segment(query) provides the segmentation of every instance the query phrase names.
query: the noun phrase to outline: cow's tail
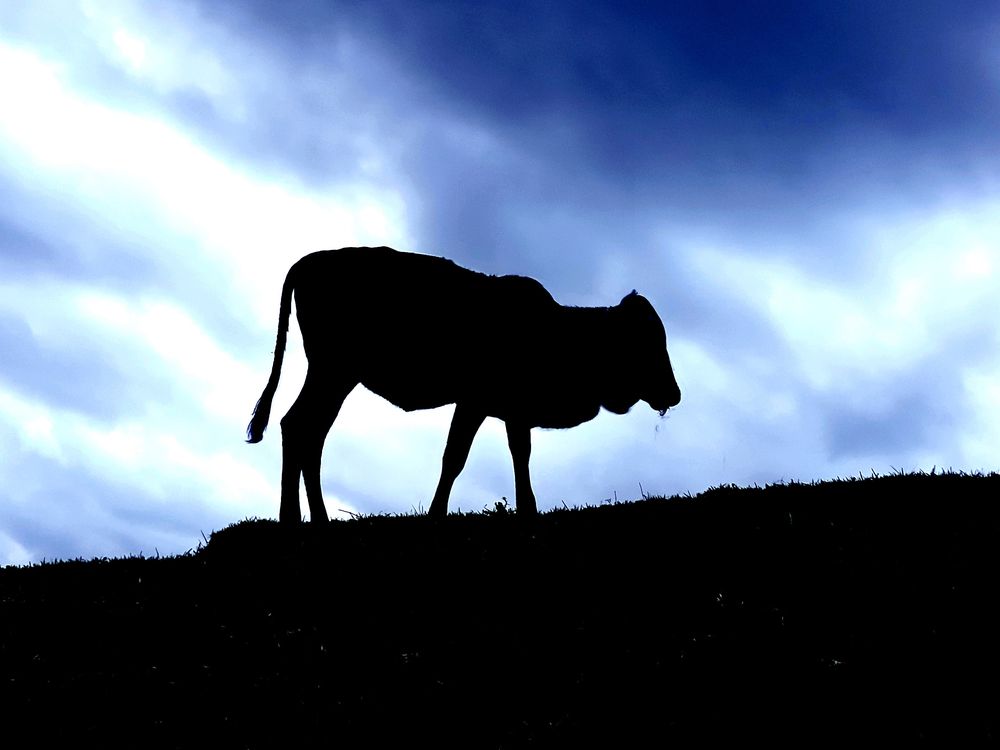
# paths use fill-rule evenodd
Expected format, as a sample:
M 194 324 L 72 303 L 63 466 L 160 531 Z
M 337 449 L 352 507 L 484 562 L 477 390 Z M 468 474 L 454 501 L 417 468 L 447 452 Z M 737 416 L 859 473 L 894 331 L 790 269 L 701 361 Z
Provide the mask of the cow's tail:
M 295 267 L 289 270 L 283 285 L 281 296 L 278 327 L 272 368 L 269 379 L 261 395 L 254 408 L 251 420 L 247 428 L 247 443 L 256 443 L 261 441 L 268 422 L 273 398 L 277 388 L 285 350 L 291 310 L 292 296 L 294 285 L 293 278 Z

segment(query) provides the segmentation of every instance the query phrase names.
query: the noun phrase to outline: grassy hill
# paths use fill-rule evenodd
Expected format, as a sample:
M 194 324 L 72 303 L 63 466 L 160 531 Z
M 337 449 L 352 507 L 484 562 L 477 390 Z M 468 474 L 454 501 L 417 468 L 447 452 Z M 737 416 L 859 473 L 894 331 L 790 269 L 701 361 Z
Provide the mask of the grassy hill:
M 506 747 L 658 746 L 670 741 L 914 741 L 997 742 L 1000 708 L 998 641 L 1000 475 L 937 474 L 709 491 L 702 495 L 545 513 L 531 524 L 499 509 L 435 522 L 423 517 L 372 517 L 288 530 L 268 521 L 247 521 L 215 533 L 205 547 L 183 557 L 62 562 L 0 571 L 0 708 L 5 735 L 24 727 L 35 744 L 66 742 L 143 747 L 314 747 Z

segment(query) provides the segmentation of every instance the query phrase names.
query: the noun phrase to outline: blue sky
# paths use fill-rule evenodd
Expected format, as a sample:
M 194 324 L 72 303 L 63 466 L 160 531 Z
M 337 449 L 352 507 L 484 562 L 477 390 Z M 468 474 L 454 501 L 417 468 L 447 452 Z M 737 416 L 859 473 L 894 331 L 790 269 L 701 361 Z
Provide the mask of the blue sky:
M 281 282 L 289 265 L 308 251 L 374 243 L 443 256 L 480 271 L 534 276 L 565 304 L 608 306 L 636 287 L 662 314 L 683 402 L 663 420 L 641 403 L 627 416 L 604 415 L 572 431 L 535 431 L 531 472 L 541 508 L 652 494 L 694 493 L 722 483 L 749 484 L 940 467 L 994 471 L 1000 460 L 1000 12 L 987 2 L 713 3 L 558 3 L 136 2 L 0 2 L 0 452 L 0 562 L 186 551 L 214 529 L 249 516 L 276 517 L 281 435 L 273 428 L 259 446 L 243 444 L 244 428 L 270 368 Z M 331 514 L 409 511 L 427 506 L 435 485 L 451 409 L 406 414 L 359 389 L 349 398 L 326 446 L 323 484 Z M 452 496 L 452 509 L 478 510 L 514 492 L 502 424 L 487 421 Z M 294 327 L 274 411 L 279 419 L 297 393 L 306 365 Z M 629 367 L 594 351 L 594 367 Z

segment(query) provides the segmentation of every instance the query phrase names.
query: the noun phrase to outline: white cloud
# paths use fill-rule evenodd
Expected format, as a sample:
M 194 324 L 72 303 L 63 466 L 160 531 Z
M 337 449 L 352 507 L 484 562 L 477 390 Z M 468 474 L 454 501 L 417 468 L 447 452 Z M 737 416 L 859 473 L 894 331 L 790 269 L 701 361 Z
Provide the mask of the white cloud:
M 85 289 L 73 301 L 81 323 L 88 323 L 102 330 L 102 335 L 128 339 L 132 345 L 141 350 L 144 362 L 157 359 L 155 369 L 167 371 L 192 394 L 205 414 L 231 420 L 240 419 L 246 414 L 247 394 L 254 392 L 260 375 L 254 369 L 237 359 L 209 336 L 185 310 L 166 300 L 130 299 Z
M 850 255 L 861 265 L 848 281 L 820 277 L 789 261 L 755 256 L 744 248 L 696 247 L 690 255 L 702 274 L 729 294 L 763 313 L 795 354 L 797 368 L 812 386 L 821 391 L 841 389 L 860 378 L 888 378 L 945 345 L 949 337 L 977 328 L 1000 292 L 1000 279 L 993 271 L 1000 257 L 1000 200 L 988 200 L 977 206 L 946 210 L 937 215 L 881 224 L 868 238 L 869 246 L 854 248 Z M 868 273 L 859 281 L 856 275 Z
M 155 243 L 159 225 L 172 237 L 190 237 L 192 248 L 150 246 L 147 253 L 200 253 L 220 260 L 232 274 L 226 285 L 241 290 L 251 312 L 262 326 L 272 320 L 282 277 L 291 263 L 307 251 L 351 244 L 407 244 L 404 203 L 400 195 L 370 186 L 350 186 L 335 192 L 305 192 L 283 175 L 249 174 L 219 159 L 171 122 L 98 104 L 74 93 L 64 81 L 64 64 L 44 59 L 32 52 L 0 44 L 0 68 L 19 70 L 19 75 L 0 78 L 0 152 L 21 177 L 33 183 L 54 184 L 75 202 L 91 206 L 94 220 L 109 225 L 125 224 Z
M 217 25 L 209 25 L 193 6 L 182 3 L 163 4 L 152 6 L 130 0 L 84 0 L 80 4 L 85 30 L 100 53 L 111 63 L 122 68 L 145 86 L 162 95 L 177 92 L 196 92 L 205 96 L 235 119 L 244 119 L 248 113 L 240 95 L 240 74 L 251 57 L 245 45 Z
M 1000 329 L 991 343 L 995 355 L 977 367 L 968 369 L 964 374 L 962 384 L 965 390 L 964 395 L 971 405 L 971 424 L 966 425 L 959 436 L 966 461 L 965 469 L 972 470 L 998 470 L 998 447 L 1000 443 Z
M 0 42 L 0 67 L 19 74 L 0 78 L 0 158 L 17 177 L 47 193 L 54 188 L 92 223 L 142 236 L 135 249 L 158 264 L 198 266 L 210 258 L 229 275 L 219 281 L 220 293 L 246 300 L 246 315 L 260 325 L 262 353 L 272 348 L 280 284 L 290 263 L 309 250 L 348 244 L 405 242 L 404 210 L 400 196 L 364 185 L 347 186 L 337 191 L 307 191 L 286 175 L 249 172 L 216 156 L 173 122 L 101 103 L 71 87 L 72 63 Z M 127 379 L 139 388 L 147 372 L 169 372 L 181 401 L 147 403 L 146 412 L 109 424 L 92 423 L 87 417 L 7 389 L 0 391 L 0 420 L 16 433 L 27 453 L 135 490 L 137 496 L 177 504 L 177 518 L 199 515 L 202 506 L 232 519 L 276 514 L 279 438 L 273 435 L 268 448 L 250 449 L 241 442 L 242 429 L 267 374 L 256 356 L 249 366 L 222 341 L 213 339 L 183 306 L 167 297 L 136 296 L 91 286 L 85 278 L 68 283 L 9 278 L 5 283 L 1 308 L 26 324 L 41 347 L 69 352 L 87 346 L 93 367 Z M 133 73 L 160 87 L 183 86 L 197 65 L 179 49 L 161 49 L 171 35 L 147 36 L 133 26 L 107 24 L 107 39 Z M 228 84 L 224 75 L 198 68 L 199 81 L 211 83 L 213 98 Z M 285 380 L 301 380 L 304 361 L 286 367 Z M 2 478 L 17 493 L 16 466 L 7 466 Z M 167 245 L 179 236 L 190 237 L 189 247 Z M 356 510 L 352 502 L 335 497 L 337 507 Z M 355 426 L 372 424 L 371 413 L 354 420 Z M 163 68 L 165 59 L 190 68 Z
M 890 420 L 901 403 L 935 411 L 947 420 L 933 426 L 909 448 L 867 448 L 866 469 L 930 469 L 933 464 L 972 469 L 994 466 L 999 415 L 994 398 L 1000 378 L 1000 336 L 996 332 L 996 300 L 1000 298 L 1000 199 L 991 197 L 918 216 L 876 216 L 859 223 L 865 230 L 853 233 L 859 245 L 845 249 L 841 261 L 855 264 L 834 276 L 822 275 L 823 264 L 797 264 L 746 248 L 692 240 L 682 244 L 720 310 L 756 312 L 776 334 L 781 347 L 754 355 L 754 347 L 719 353 L 672 337 L 673 358 L 680 380 L 691 383 L 683 404 L 699 411 L 697 434 L 706 438 L 690 448 L 697 460 L 724 453 L 743 466 L 731 481 L 746 482 L 756 466 L 765 476 L 813 478 L 857 472 L 858 454 L 832 459 L 824 437 L 833 410 L 852 414 L 861 430 L 865 419 Z M 905 432 L 910 426 L 900 423 L 878 428 Z M 744 325 L 734 317 L 729 323 L 735 335 Z M 810 248 L 803 247 L 802 258 L 810 258 Z
M 64 450 L 60 439 L 55 430 L 56 423 L 52 412 L 43 405 L 21 399 L 15 394 L 0 387 L 0 421 L 10 426 L 19 439 L 22 449 L 33 452 L 52 460 L 64 462 Z M 13 476 L 6 479 L 12 480 Z

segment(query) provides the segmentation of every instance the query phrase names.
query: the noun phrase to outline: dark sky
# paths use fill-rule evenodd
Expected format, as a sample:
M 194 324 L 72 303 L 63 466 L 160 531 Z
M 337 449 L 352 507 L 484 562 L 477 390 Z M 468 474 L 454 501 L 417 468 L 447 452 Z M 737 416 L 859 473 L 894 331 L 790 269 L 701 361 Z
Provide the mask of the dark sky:
M 651 493 L 699 492 L 707 487 L 939 467 L 996 469 L 1000 437 L 1000 12 L 988 2 L 692 3 L 108 2 L 11 3 L 0 7 L 0 406 L 0 561 L 184 551 L 213 529 L 249 516 L 276 516 L 281 439 L 274 429 L 260 446 L 242 444 L 243 429 L 269 370 L 281 282 L 290 263 L 312 250 L 364 243 L 440 255 L 477 270 L 534 276 L 564 304 L 609 305 L 638 288 L 661 312 L 684 401 L 663 420 L 641 403 L 626 417 L 605 414 L 573 431 L 537 431 L 531 467 L 541 507 L 603 502 Z M 323 481 L 331 512 L 405 512 L 426 507 L 436 481 L 451 408 L 407 415 L 359 389 L 349 400 L 328 441 Z M 453 496 L 452 509 L 478 510 L 514 492 L 502 424 L 487 422 Z M 294 327 L 274 414 L 281 415 L 297 393 L 305 365 Z M 628 367 L 594 351 L 594 367 Z

